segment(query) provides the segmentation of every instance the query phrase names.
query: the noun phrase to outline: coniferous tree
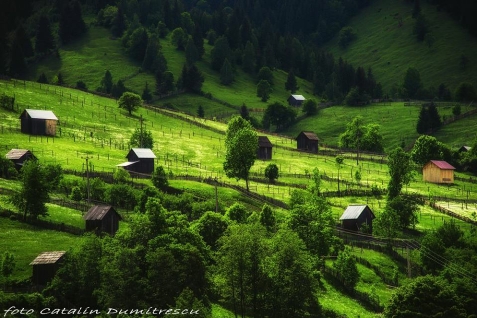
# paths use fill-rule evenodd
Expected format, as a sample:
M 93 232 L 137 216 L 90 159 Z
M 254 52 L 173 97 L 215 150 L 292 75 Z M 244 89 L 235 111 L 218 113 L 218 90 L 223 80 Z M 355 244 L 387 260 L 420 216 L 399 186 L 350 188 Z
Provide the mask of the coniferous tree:
M 18 38 L 15 37 L 11 46 L 11 55 L 9 63 L 9 74 L 15 77 L 22 78 L 26 75 L 27 71 L 27 67 L 21 44 Z
M 188 65 L 192 65 L 193 64 L 199 60 L 199 53 L 192 38 L 191 37 L 188 41 L 185 49 L 186 61 Z
M 427 110 L 428 114 L 429 125 L 431 129 L 435 130 L 440 128 L 442 124 L 442 121 L 438 112 L 436 105 L 433 103 L 431 103 L 428 108 Z
M 423 134 L 427 132 L 429 128 L 428 118 L 428 114 L 427 110 L 425 106 L 422 106 L 418 117 L 417 125 L 416 129 L 419 134 Z
M 260 80 L 258 84 L 257 85 L 257 96 L 261 98 L 261 101 L 265 102 L 269 99 L 271 91 L 271 86 L 267 80 Z
M 152 98 L 151 92 L 148 86 L 148 82 L 146 82 L 145 87 L 143 90 L 141 97 L 145 102 L 149 102 L 153 99 Z
M 118 8 L 116 15 L 113 19 L 111 25 L 111 30 L 112 34 L 116 37 L 121 37 L 126 29 L 126 20 L 122 7 L 122 5 L 119 5 Z
M 38 79 L 37 80 L 38 83 L 41 83 L 48 84 L 48 80 L 45 74 L 46 73 L 41 73 Z
M 200 93 L 201 91 L 203 81 L 204 83 L 204 78 L 200 71 L 195 64 L 194 64 L 187 68 L 187 74 L 186 81 L 184 81 L 184 88 L 189 91 L 196 93 Z
M 8 58 L 7 33 L 7 22 L 5 16 L 4 10 L 0 10 L 0 74 L 7 74 Z
M 142 62 L 142 68 L 143 70 L 147 70 L 154 71 L 153 67 L 159 51 L 160 50 L 160 46 L 159 41 L 156 35 L 154 34 L 149 37 L 148 42 L 143 61 Z
M 109 70 L 107 70 L 102 80 L 101 81 L 100 91 L 104 92 L 105 93 L 110 94 L 113 84 L 112 76 Z
M 221 36 L 216 40 L 213 48 L 211 51 L 211 66 L 213 70 L 220 71 L 220 70 L 224 63 L 225 59 L 229 59 L 230 62 L 231 52 L 231 51 L 227 38 L 223 36 Z
M 194 31 L 192 35 L 192 39 L 195 46 L 197 50 L 198 54 L 198 59 L 200 60 L 205 52 L 204 45 L 204 41 L 200 27 L 197 23 L 194 30 Z
M 242 68 L 245 72 L 249 74 L 253 74 L 255 71 L 256 58 L 255 54 L 255 50 L 253 44 L 249 41 L 248 41 L 243 52 L 242 59 Z
M 135 30 L 134 30 L 130 37 L 129 45 L 128 50 L 129 55 L 134 59 L 138 61 L 143 61 L 145 56 L 149 38 L 147 32 L 144 28 L 141 27 Z
M 54 39 L 51 31 L 51 27 L 50 22 L 47 16 L 40 16 L 39 22 L 36 35 L 35 50 L 36 53 L 44 54 L 48 53 L 55 48 Z
M 118 82 L 111 87 L 111 95 L 116 99 L 122 96 L 124 92 L 128 91 L 127 90 L 122 80 L 118 80 Z
M 34 53 L 33 47 L 30 39 L 27 35 L 25 30 L 23 26 L 23 24 L 20 24 L 16 30 L 15 32 L 15 36 L 16 40 L 20 43 L 24 57 L 27 58 L 31 57 L 35 54 Z
M 197 110 L 197 114 L 199 118 L 204 118 L 205 114 L 204 110 L 202 106 L 203 105 L 199 105 Z
M 234 80 L 234 75 L 232 66 L 228 60 L 229 59 L 225 59 L 225 60 L 222 67 L 220 71 L 220 82 L 225 85 L 230 85 Z
M 285 89 L 288 90 L 293 94 L 298 90 L 298 88 L 296 78 L 293 69 L 288 73 L 287 79 L 285 83 Z
M 249 111 L 246 105 L 244 103 L 241 107 L 240 112 L 241 117 L 246 120 L 249 120 L 250 118 Z
M 86 31 L 86 25 L 84 21 L 82 16 L 81 5 L 77 0 L 74 0 L 62 6 L 59 22 L 59 27 L 58 32 L 60 40 L 63 44 L 68 43 L 82 34 Z
M 65 84 L 63 76 L 61 72 L 59 72 L 57 76 L 57 84 L 60 85 L 60 86 Z

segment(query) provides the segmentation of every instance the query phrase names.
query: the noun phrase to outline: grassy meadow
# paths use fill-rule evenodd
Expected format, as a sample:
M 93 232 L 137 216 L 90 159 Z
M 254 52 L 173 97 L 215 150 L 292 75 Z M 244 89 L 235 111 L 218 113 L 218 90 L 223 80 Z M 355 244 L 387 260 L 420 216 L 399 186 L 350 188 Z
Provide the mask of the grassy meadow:
M 393 85 L 402 83 L 405 73 L 409 67 L 417 67 L 420 73 L 422 81 L 425 87 L 437 87 L 444 82 L 453 92 L 460 83 L 466 81 L 475 84 L 477 71 L 477 43 L 474 37 L 465 30 L 445 12 L 437 10 L 435 6 L 423 1 L 421 3 L 421 11 L 429 21 L 430 29 L 434 42 L 430 48 L 425 42 L 418 42 L 413 34 L 413 29 L 415 21 L 411 16 L 413 4 L 411 2 L 388 0 L 379 1 L 373 1 L 349 22 L 348 26 L 352 27 L 357 34 L 357 39 L 345 49 L 341 49 L 338 44 L 338 35 L 324 47 L 333 53 L 335 57 L 342 57 L 355 66 L 371 67 L 377 81 L 382 83 L 384 92 L 389 92 Z M 465 70 L 460 69 L 459 60 L 462 53 L 471 61 Z M 398 21 L 402 21 L 401 26 Z

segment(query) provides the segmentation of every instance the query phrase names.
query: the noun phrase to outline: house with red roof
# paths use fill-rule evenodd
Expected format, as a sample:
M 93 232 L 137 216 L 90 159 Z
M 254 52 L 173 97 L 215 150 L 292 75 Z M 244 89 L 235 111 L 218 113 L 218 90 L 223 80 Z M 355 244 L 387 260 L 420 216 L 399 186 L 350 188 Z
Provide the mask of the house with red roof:
M 445 161 L 436 160 L 432 160 L 424 165 L 423 170 L 423 180 L 428 182 L 435 183 L 454 184 L 454 173 L 455 167 L 454 167 Z

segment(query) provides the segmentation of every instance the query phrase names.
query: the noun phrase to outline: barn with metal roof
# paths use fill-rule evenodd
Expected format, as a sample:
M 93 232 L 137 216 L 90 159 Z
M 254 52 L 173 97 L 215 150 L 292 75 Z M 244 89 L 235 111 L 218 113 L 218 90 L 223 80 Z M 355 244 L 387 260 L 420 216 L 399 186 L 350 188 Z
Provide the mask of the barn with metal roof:
M 43 110 L 25 109 L 20 116 L 21 124 L 21 132 L 33 135 L 39 135 L 56 136 L 56 127 L 58 119 L 52 111 Z
M 374 213 L 371 210 L 367 205 L 349 205 L 339 219 L 342 221 L 342 227 L 347 230 L 358 231 L 362 228 L 363 224 L 366 224 L 371 232 L 372 234 L 372 222 L 375 217 Z

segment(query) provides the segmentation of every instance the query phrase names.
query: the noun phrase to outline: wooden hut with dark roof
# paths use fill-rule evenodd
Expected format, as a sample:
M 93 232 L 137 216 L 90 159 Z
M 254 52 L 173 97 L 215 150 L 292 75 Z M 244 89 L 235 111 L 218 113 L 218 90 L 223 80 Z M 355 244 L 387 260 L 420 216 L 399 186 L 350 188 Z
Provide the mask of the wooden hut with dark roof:
M 40 254 L 29 264 L 33 266 L 33 271 L 32 282 L 37 285 L 45 285 L 52 280 L 60 266 L 63 258 L 66 252 L 64 251 L 51 251 L 47 252 L 43 252 Z
M 56 136 L 56 127 L 58 119 L 52 111 L 42 110 L 25 109 L 20 116 L 21 124 L 21 132 L 33 135 L 37 135 Z
M 295 139 L 297 142 L 297 149 L 300 150 L 314 153 L 318 153 L 319 145 L 318 147 L 319 140 L 317 136 L 314 132 L 304 131 L 302 131 Z
M 132 148 L 126 157 L 129 160 L 116 166 L 121 167 L 127 170 L 133 172 L 148 174 L 152 174 L 154 170 L 154 160 L 157 158 L 150 148 Z
M 454 167 L 445 161 L 435 160 L 431 160 L 423 166 L 423 181 L 434 183 L 453 184 L 454 182 L 454 173 L 455 167 Z
M 272 148 L 273 146 L 268 137 L 264 136 L 258 136 L 258 143 L 257 158 L 261 160 L 271 160 L 272 158 Z
M 118 231 L 119 227 L 119 222 L 122 218 L 119 213 L 116 212 L 115 209 L 110 206 L 106 205 L 95 205 L 88 210 L 87 214 L 83 217 L 86 222 L 86 231 L 105 232 L 111 235 L 113 235 Z
M 301 107 L 303 103 L 306 99 L 303 95 L 291 95 L 287 100 L 290 106 L 299 107 Z
M 12 149 L 6 154 L 6 158 L 10 160 L 14 163 L 17 170 L 20 170 L 24 163 L 28 160 L 37 160 L 36 156 L 30 151 L 26 149 Z
M 372 222 L 375 217 L 374 213 L 371 210 L 367 205 L 349 205 L 344 212 L 340 218 L 340 221 L 342 221 L 342 227 L 347 230 L 358 231 L 362 228 L 363 224 L 366 224 L 371 232 L 372 234 Z

